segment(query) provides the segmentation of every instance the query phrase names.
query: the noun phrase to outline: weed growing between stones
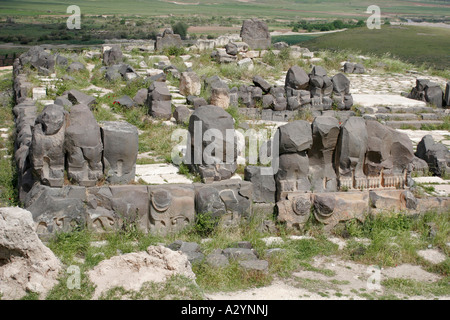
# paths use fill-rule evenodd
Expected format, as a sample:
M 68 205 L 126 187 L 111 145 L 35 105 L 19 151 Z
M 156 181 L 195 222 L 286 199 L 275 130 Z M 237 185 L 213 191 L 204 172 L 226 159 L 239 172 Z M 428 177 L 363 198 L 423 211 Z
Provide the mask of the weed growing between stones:
M 9 133 L 7 138 L 0 138 L 0 164 L 0 206 L 14 206 L 18 204 L 17 179 L 16 165 L 14 162 L 14 157 L 9 155 L 14 155 L 14 138 L 12 132 L 14 132 L 14 125 L 12 111 L 14 104 L 14 100 L 12 95 L 5 95 L 0 102 L 0 128 L 9 129 Z M 11 75 L 0 77 L 0 92 L 7 92 L 12 86 Z
M 403 294 L 409 296 L 422 296 L 429 297 L 450 295 L 450 287 L 447 283 L 450 281 L 450 277 L 446 277 L 436 282 L 429 283 L 412 280 L 411 279 L 393 278 L 382 281 L 382 285 L 388 290 Z

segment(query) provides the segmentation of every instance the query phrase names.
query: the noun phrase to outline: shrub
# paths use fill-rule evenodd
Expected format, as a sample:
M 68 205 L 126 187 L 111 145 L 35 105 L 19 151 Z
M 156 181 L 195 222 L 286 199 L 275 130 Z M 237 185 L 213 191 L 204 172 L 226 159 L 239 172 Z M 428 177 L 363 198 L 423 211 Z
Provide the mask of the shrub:
M 172 46 L 167 48 L 164 51 L 166 55 L 171 56 L 177 56 L 177 57 L 186 53 L 185 48 L 183 47 Z
M 186 23 L 182 22 L 178 22 L 172 26 L 173 31 L 175 34 L 179 34 L 183 40 L 185 40 L 187 35 L 187 31 L 189 27 Z

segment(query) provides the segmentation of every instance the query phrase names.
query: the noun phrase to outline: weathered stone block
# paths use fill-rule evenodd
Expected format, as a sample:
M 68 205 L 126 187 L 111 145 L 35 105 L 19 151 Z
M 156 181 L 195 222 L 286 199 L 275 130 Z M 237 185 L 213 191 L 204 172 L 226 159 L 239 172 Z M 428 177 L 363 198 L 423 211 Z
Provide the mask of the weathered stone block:
M 250 48 L 255 49 L 268 49 L 271 45 L 271 37 L 266 23 L 257 19 L 244 20 L 241 30 L 240 35 L 243 41 L 248 44 Z
M 288 199 L 282 200 L 276 203 L 277 213 L 277 220 L 282 223 L 286 225 L 288 228 L 301 230 L 308 220 L 310 216 L 312 203 L 311 202 L 311 194 L 307 193 L 302 194 L 293 194 L 288 197 Z
M 104 150 L 103 155 L 104 171 L 107 181 L 114 184 L 125 184 L 134 181 L 136 162 L 138 151 L 138 131 L 136 127 L 126 122 L 113 121 L 101 122 L 101 131 Z
M 149 186 L 150 200 L 151 204 L 149 214 L 149 232 L 156 234 L 166 234 L 180 231 L 187 226 L 192 224 L 194 222 L 196 210 L 195 209 L 195 193 L 193 185 L 162 185 L 160 186 Z
M 247 181 L 251 182 L 253 187 L 253 201 L 260 203 L 274 203 L 276 190 L 275 180 L 273 175 L 263 175 L 260 167 L 252 166 L 248 166 L 245 168 L 244 179 Z

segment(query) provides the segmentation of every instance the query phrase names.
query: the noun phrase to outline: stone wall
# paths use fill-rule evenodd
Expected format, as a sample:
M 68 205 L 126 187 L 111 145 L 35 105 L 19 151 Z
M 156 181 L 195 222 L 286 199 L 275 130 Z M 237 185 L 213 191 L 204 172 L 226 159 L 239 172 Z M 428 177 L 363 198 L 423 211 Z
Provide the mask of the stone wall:
M 408 190 L 412 162 L 414 158 L 412 144 L 408 137 L 375 121 L 356 117 L 350 109 L 352 101 L 349 91 L 350 81 L 341 73 L 330 79 L 322 68 L 314 67 L 309 74 L 299 67 L 290 68 L 284 86 L 272 86 L 260 77 L 255 77 L 252 85 L 230 90 L 219 77 L 206 78 L 203 84 L 215 97 L 216 105 L 209 105 L 204 100 L 197 106 L 195 97 L 188 97 L 196 107 L 189 120 L 190 144 L 186 149 L 193 161 L 200 152 L 200 162 L 193 162 L 192 169 L 200 174 L 205 183 L 177 185 L 134 185 L 135 168 L 138 149 L 138 129 L 126 122 L 105 122 L 97 123 L 90 108 L 95 105 L 95 99 L 75 90 L 67 92 L 67 99 L 73 103 L 69 111 L 56 104 L 47 105 L 39 114 L 34 101 L 29 98 L 33 86 L 22 72 L 22 64 L 31 61 L 37 70 L 53 70 L 55 57 L 39 48 L 34 48 L 14 62 L 14 90 L 16 105 L 13 110 L 16 127 L 15 156 L 18 172 L 19 197 L 25 208 L 32 212 L 38 234 L 44 236 L 82 224 L 97 232 L 107 232 L 133 224 L 145 232 L 164 234 L 178 231 L 194 223 L 198 214 L 207 213 L 227 221 L 238 221 L 253 214 L 253 202 L 267 203 L 277 209 L 279 222 L 293 228 L 301 228 L 308 220 L 312 211 L 315 218 L 330 228 L 340 221 L 356 218 L 363 219 L 369 210 L 403 209 L 420 210 L 420 205 Z M 238 142 L 233 119 L 224 109 L 225 102 L 232 104 L 240 100 L 246 107 L 238 110 L 249 118 L 290 122 L 279 128 L 271 143 L 272 153 L 280 155 L 271 161 L 275 170 L 268 174 L 262 167 L 250 166 L 245 169 L 245 181 L 232 179 L 237 169 L 237 154 Z M 155 81 L 146 92 L 150 114 L 156 118 L 170 119 L 172 96 L 165 82 Z M 212 162 L 204 161 L 203 152 L 213 141 L 225 151 L 232 150 L 234 154 L 214 153 Z M 316 119 L 311 123 L 295 118 L 304 109 L 313 110 Z M 208 129 L 215 129 L 217 136 L 207 141 L 202 139 Z M 332 99 L 340 110 L 330 110 Z M 200 140 L 200 149 L 196 150 L 195 140 Z M 265 101 L 266 108 L 256 108 Z M 196 123 L 202 127 L 196 132 Z

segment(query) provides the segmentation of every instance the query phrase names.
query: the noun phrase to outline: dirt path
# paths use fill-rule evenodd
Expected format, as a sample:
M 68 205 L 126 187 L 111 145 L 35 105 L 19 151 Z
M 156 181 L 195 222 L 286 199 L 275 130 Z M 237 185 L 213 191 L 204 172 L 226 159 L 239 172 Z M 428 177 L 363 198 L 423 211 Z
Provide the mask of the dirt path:
M 391 25 L 413 26 L 426 27 L 431 27 L 446 28 L 450 29 L 450 24 L 442 23 L 438 23 L 420 22 L 421 23 L 415 22 L 391 22 Z
M 328 31 L 316 32 L 299 32 L 285 31 L 287 32 L 281 31 L 274 31 L 270 33 L 272 37 L 273 36 L 277 36 L 298 35 L 321 35 L 335 33 L 346 31 L 348 29 L 341 29 L 339 30 Z

